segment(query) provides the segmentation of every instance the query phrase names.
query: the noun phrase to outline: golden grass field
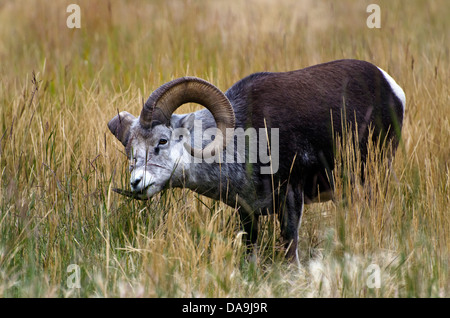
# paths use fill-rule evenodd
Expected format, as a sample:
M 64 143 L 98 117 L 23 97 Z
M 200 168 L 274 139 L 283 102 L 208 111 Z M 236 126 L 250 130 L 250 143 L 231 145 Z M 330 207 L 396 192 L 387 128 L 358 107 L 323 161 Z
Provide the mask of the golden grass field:
M 55 1 L 0 1 L 0 297 L 450 297 L 450 122 L 450 5 L 447 0 L 357 1 L 223 0 L 213 1 Z M 256 265 L 246 260 L 237 210 L 184 189 L 168 190 L 147 202 L 129 200 L 110 191 L 114 187 L 126 188 L 129 181 L 127 162 L 122 146 L 108 130 L 106 123 L 122 109 L 138 115 L 144 98 L 165 82 L 186 75 L 203 77 L 224 91 L 239 79 L 257 71 L 287 71 L 341 58 L 354 58 L 370 61 L 390 73 L 405 91 L 407 102 L 401 142 L 393 164 L 394 174 L 386 174 L 386 164 L 374 154 L 368 178 L 372 186 L 369 199 L 368 188 L 338 178 L 335 201 L 306 206 L 300 233 L 301 269 L 285 265 L 275 217 L 266 217 L 261 224 L 260 255 Z M 366 6 L 374 1 L 381 7 L 381 29 L 368 29 Z M 73 2 L 81 7 L 81 29 L 68 29 L 66 7 Z M 343 160 L 336 170 L 351 173 L 356 169 L 344 147 L 341 152 Z M 378 288 L 369 285 L 371 264 L 378 266 L 381 280 Z M 73 288 L 69 264 L 76 264 L 80 270 L 80 288 Z M 185 105 L 179 112 L 196 110 L 198 105 Z M 33 71 L 38 82 L 32 83 Z

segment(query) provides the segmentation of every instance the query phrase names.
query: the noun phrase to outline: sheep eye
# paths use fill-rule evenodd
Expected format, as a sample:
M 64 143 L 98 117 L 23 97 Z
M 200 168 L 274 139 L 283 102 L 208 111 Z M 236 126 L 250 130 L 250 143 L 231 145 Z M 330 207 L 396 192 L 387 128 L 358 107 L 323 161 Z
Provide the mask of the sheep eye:
M 160 139 L 159 141 L 159 145 L 163 145 L 167 144 L 168 140 L 167 142 L 167 139 Z

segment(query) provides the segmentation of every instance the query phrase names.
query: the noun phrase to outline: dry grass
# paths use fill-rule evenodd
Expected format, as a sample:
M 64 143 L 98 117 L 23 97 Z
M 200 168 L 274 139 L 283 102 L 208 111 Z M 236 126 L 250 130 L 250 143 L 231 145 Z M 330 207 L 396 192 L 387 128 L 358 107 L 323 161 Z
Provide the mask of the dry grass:
M 123 1 L 77 1 L 82 11 L 82 28 L 71 30 L 66 27 L 66 6 L 74 1 L 23 1 L 0 1 L 0 106 L 0 295 L 18 297 L 120 296 L 171 297 L 323 297 L 426 297 L 449 296 L 450 205 L 449 42 L 449 7 L 447 1 L 381 1 L 382 29 L 367 29 L 365 10 L 370 1 Z M 389 72 L 406 91 L 407 104 L 402 140 L 393 165 L 395 174 L 386 176 L 386 160 L 371 160 L 368 176 L 371 188 L 347 182 L 358 167 L 346 160 L 336 169 L 347 178 L 337 178 L 336 202 L 307 206 L 300 236 L 302 268 L 296 271 L 285 266 L 279 249 L 277 226 L 273 218 L 266 218 L 262 225 L 260 265 L 246 263 L 237 213 L 234 209 L 184 190 L 169 190 L 147 203 L 131 201 L 111 192 L 111 187 L 127 184 L 127 169 L 122 147 L 107 130 L 106 123 L 120 110 L 139 114 L 142 98 L 164 82 L 180 76 L 191 75 L 205 78 L 224 90 L 241 78 L 253 72 L 290 70 L 340 58 L 367 59 Z M 81 289 L 72 289 L 67 286 L 68 264 L 78 264 L 81 269 Z M 382 269 L 380 289 L 367 287 L 367 267 L 374 263 Z M 196 105 L 186 105 L 181 111 L 193 110 Z M 341 152 L 344 159 L 350 152 L 344 147 Z M 38 83 L 31 83 L 33 70 Z

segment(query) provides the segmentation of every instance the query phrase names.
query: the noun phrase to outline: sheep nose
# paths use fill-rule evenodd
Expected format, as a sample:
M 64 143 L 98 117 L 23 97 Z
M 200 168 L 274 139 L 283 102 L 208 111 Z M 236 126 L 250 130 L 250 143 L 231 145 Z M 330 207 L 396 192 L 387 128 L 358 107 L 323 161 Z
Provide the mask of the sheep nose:
M 131 187 L 134 189 L 137 187 L 140 182 L 141 182 L 142 178 L 138 178 L 131 181 Z

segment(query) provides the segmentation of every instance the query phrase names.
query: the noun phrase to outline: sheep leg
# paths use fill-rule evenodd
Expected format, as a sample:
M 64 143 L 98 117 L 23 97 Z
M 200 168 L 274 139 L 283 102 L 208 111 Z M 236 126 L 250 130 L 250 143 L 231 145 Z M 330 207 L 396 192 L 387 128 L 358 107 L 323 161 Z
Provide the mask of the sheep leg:
M 246 214 L 248 213 L 240 213 L 241 220 L 245 233 L 245 238 L 246 250 L 247 254 L 252 262 L 256 262 L 257 258 L 257 247 L 258 229 L 258 225 L 259 215 L 252 213 Z
M 294 186 L 290 184 L 287 187 L 285 202 L 281 210 L 280 217 L 281 232 L 286 250 L 285 255 L 288 260 L 299 265 L 298 248 L 298 233 L 301 222 L 302 214 L 304 203 L 304 196 L 302 187 L 300 185 Z

